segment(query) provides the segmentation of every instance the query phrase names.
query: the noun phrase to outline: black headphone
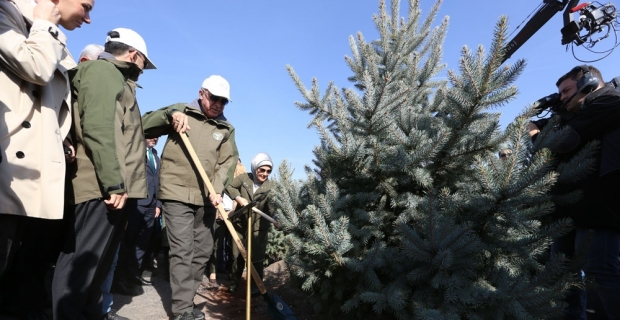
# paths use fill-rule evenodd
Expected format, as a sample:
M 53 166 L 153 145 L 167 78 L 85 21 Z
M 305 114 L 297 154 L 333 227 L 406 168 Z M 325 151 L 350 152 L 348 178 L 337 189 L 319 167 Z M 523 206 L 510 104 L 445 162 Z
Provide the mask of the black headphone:
M 587 94 L 597 89 L 599 85 L 599 79 L 591 73 L 587 65 L 581 65 L 574 68 L 571 73 L 575 72 L 575 73 L 579 71 L 578 68 L 583 72 L 583 76 L 577 81 L 577 85 L 578 91 Z

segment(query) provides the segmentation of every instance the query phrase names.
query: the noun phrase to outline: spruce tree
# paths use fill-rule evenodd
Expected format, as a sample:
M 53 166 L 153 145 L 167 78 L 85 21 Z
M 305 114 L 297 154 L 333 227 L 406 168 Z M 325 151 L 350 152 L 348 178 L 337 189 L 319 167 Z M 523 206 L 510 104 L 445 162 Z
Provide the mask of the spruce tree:
M 266 257 L 268 258 L 263 261 L 264 265 L 267 266 L 275 262 L 281 261 L 284 257 L 286 253 L 285 237 L 284 233 L 280 230 L 274 227 L 269 229 L 268 236 L 268 243 L 266 249 Z
M 311 124 L 320 135 L 320 145 L 315 148 L 314 169 L 306 167 L 307 181 L 294 181 L 288 164 L 280 165 L 278 184 L 273 193 L 288 247 L 285 263 L 315 300 L 317 309 L 328 317 L 356 319 L 378 317 L 405 319 L 550 319 L 559 317 L 564 306 L 560 300 L 573 279 L 564 266 L 564 257 L 547 255 L 550 240 L 571 228 L 569 219 L 541 223 L 554 207 L 548 192 L 559 176 L 553 169 L 553 159 L 543 140 L 536 145 L 532 144 L 524 126 L 531 114 L 526 111 L 502 131 L 498 113 L 491 111 L 507 104 L 518 93 L 513 84 L 526 65 L 522 59 L 509 66 L 501 65 L 507 26 L 504 16 L 498 21 L 488 53 L 481 45 L 474 51 L 463 47 L 458 71 L 448 70 L 447 81 L 436 80 L 446 66 L 440 61 L 449 18 L 432 27 L 440 2 L 423 19 L 418 0 L 410 0 L 407 18 L 400 18 L 400 1 L 393 0 L 388 13 L 384 0 L 379 2 L 379 12 L 374 19 L 380 38 L 368 43 L 360 32 L 349 40 L 353 55 L 345 58 L 351 70 L 352 87 L 340 89 L 330 82 L 322 95 L 317 79 L 308 90 L 289 65 L 288 71 L 306 101 L 296 105 L 314 116 Z M 507 147 L 514 152 L 505 160 L 498 160 L 497 151 Z

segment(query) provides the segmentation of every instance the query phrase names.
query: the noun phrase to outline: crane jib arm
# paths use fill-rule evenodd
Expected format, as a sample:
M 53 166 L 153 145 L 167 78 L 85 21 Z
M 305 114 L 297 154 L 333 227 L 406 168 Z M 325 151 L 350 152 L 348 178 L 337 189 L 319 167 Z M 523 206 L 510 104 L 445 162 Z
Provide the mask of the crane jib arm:
M 567 11 L 575 7 L 579 0 L 565 0 L 561 1 L 553 0 L 545 0 L 542 6 L 517 34 L 513 39 L 509 41 L 505 48 L 504 57 L 502 61 L 503 62 L 510 58 L 522 45 L 558 12 L 563 10 L 570 1 L 568 8 L 567 6 Z

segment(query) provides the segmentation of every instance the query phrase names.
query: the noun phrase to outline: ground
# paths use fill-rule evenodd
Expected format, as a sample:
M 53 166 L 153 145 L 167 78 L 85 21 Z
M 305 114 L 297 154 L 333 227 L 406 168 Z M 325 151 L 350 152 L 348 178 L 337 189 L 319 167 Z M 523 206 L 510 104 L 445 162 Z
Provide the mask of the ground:
M 118 310 L 118 314 L 133 320 L 166 320 L 171 319 L 171 292 L 169 283 L 158 276 L 152 277 L 153 285 L 143 287 L 144 293 L 135 297 L 115 295 L 113 309 Z M 201 308 L 206 315 L 206 320 L 216 319 L 237 320 L 246 319 L 246 305 L 245 290 L 239 288 L 235 294 L 229 293 L 227 289 L 229 282 L 225 274 L 218 274 L 219 287 L 210 290 L 205 286 L 201 286 L 194 300 L 195 304 Z M 264 281 L 268 292 L 277 294 L 290 308 L 298 320 L 322 319 L 314 311 L 305 292 L 291 285 L 289 273 L 282 261 L 269 265 L 265 270 L 265 277 Z M 266 312 L 266 303 L 262 297 L 251 298 L 251 319 L 258 320 L 266 320 L 270 319 Z M 593 320 L 606 319 L 596 314 L 588 313 L 588 319 Z M 0 320 L 15 320 L 17 319 L 0 315 Z M 381 319 L 381 317 L 368 315 L 367 319 Z M 204 279 L 203 284 L 208 285 L 208 279 Z
M 153 286 L 144 286 L 144 294 L 133 297 L 114 295 L 114 309 L 118 310 L 118 314 L 133 320 L 151 319 L 156 320 L 171 319 L 170 300 L 171 293 L 169 283 L 158 277 L 152 277 Z M 197 306 L 202 308 L 206 315 L 206 319 L 229 319 L 234 320 L 246 319 L 246 299 L 245 282 L 242 283 L 243 288 L 239 288 L 234 294 L 228 293 L 229 282 L 225 274 L 218 274 L 218 281 L 219 287 L 213 288 L 208 288 L 208 278 L 203 281 L 204 286 L 199 289 L 194 301 Z M 291 309 L 299 320 L 317 319 L 312 307 L 308 301 L 307 294 L 301 290 L 293 287 L 290 282 L 289 273 L 282 261 L 269 265 L 265 270 L 264 282 L 268 292 L 277 294 Z M 270 319 L 266 312 L 266 303 L 263 297 L 251 298 L 251 319 L 260 320 Z

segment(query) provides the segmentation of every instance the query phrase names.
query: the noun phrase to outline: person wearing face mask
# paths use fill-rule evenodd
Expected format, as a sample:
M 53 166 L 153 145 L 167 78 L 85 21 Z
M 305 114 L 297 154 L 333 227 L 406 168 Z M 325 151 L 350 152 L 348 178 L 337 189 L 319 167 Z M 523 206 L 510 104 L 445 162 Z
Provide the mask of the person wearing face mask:
M 0 287 L 2 291 L 0 301 L 0 313 L 18 311 L 17 316 L 24 316 L 23 312 L 38 313 L 45 298 L 45 291 L 41 287 L 46 272 L 57 256 L 62 237 L 66 161 L 73 156 L 65 154 L 63 142 L 71 126 L 70 96 L 68 70 L 77 65 L 67 49 L 67 37 L 59 25 L 69 32 L 90 21 L 90 13 L 94 5 L 94 0 L 0 0 Z
M 201 285 L 205 267 L 213 249 L 213 238 L 216 215 L 216 208 L 222 201 L 222 194 L 226 185 L 232 181 L 238 157 L 238 153 L 235 141 L 235 129 L 224 116 L 224 109 L 230 100 L 230 86 L 227 80 L 218 75 L 212 75 L 204 80 L 199 91 L 199 98 L 190 103 L 179 103 L 147 113 L 143 116 L 144 130 L 146 138 L 153 138 L 168 134 L 161 158 L 160 185 L 157 198 L 162 202 L 162 209 L 170 248 L 169 255 L 170 282 L 172 291 L 172 311 L 175 320 L 205 319 L 204 313 L 193 304 L 195 294 Z M 179 134 L 186 134 L 217 194 L 209 194 L 194 168 Z
M 127 320 L 127 318 L 117 315 L 116 310 L 112 309 L 113 301 L 113 295 L 110 291 L 117 263 L 118 253 L 117 253 L 114 258 L 108 274 L 101 287 L 102 295 L 102 304 L 103 320 Z M 87 61 L 97 60 L 105 48 L 98 44 L 88 44 L 81 52 L 77 62 L 80 63 Z M 69 180 L 68 186 L 72 188 L 71 180 Z M 73 191 L 67 191 L 73 198 Z M 68 202 L 72 203 L 72 199 Z
M 108 32 L 103 52 L 97 60 L 83 62 L 70 71 L 73 100 L 73 122 L 71 137 L 76 149 L 76 161 L 70 172 L 73 189 L 74 208 L 66 218 L 70 224 L 64 247 L 57 261 L 52 287 L 54 319 L 95 319 L 101 317 L 101 286 L 108 273 L 125 228 L 128 216 L 124 211 L 125 207 L 133 205 L 139 199 L 147 197 L 146 167 L 146 146 L 141 121 L 141 116 L 136 97 L 136 82 L 144 69 L 156 69 L 148 55 L 144 39 L 135 31 L 124 28 L 118 28 Z
M 257 201 L 255 207 L 268 215 L 273 214 L 268 194 L 272 187 L 272 183 L 268 179 L 273 167 L 272 161 L 269 155 L 265 153 L 257 153 L 251 161 L 251 172 L 237 176 L 226 189 L 227 194 L 241 206 L 245 206 L 251 201 Z M 266 252 L 268 240 L 268 235 L 271 223 L 255 212 L 252 212 L 252 221 L 251 232 L 252 240 L 251 257 L 254 267 L 261 278 L 263 277 L 263 264 L 266 257 Z M 240 256 L 239 249 L 233 241 L 233 256 L 231 285 L 229 289 L 233 293 L 238 287 L 244 266 L 244 261 Z M 247 241 L 248 234 L 247 215 L 240 215 L 234 218 L 233 224 L 240 238 L 243 242 Z M 252 295 L 260 294 L 253 281 L 252 286 Z

